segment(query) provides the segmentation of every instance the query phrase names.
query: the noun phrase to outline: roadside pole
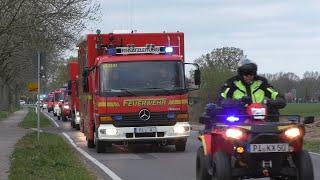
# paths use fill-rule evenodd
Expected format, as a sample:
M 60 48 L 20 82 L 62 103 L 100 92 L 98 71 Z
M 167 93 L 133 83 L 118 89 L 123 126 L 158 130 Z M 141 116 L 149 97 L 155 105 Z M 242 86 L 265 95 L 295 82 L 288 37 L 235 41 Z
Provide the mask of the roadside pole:
M 40 77 L 41 79 L 40 75 L 41 77 L 40 72 L 40 51 L 38 51 L 38 74 L 37 72 L 38 76 L 38 88 L 37 103 L 37 138 L 39 142 L 40 136 Z

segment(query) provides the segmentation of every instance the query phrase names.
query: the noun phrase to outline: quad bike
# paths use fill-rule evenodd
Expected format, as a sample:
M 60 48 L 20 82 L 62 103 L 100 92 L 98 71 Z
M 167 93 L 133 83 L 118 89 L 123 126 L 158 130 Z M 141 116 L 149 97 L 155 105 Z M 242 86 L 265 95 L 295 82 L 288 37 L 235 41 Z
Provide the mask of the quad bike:
M 200 118 L 200 122 L 206 125 L 204 130 L 200 134 L 199 139 L 202 143 L 197 152 L 196 167 L 196 172 L 197 180 L 205 180 L 209 179 L 222 180 L 257 178 L 269 177 L 273 179 L 306 180 L 314 180 L 312 162 L 308 152 L 303 149 L 303 139 L 305 132 L 304 124 L 314 123 L 314 117 L 305 117 L 303 123 L 300 122 L 300 116 L 294 115 L 267 115 L 267 108 L 265 104 L 254 103 L 246 107 L 238 104 L 230 106 L 227 102 L 227 105 L 218 106 L 214 104 L 207 105 L 204 115 Z

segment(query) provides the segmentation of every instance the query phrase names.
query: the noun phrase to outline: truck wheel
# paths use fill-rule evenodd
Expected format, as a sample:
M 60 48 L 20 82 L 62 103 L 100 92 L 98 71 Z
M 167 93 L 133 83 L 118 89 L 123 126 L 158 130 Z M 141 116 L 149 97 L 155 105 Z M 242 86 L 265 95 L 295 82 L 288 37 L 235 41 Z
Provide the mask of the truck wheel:
M 184 152 L 186 148 L 186 141 L 177 141 L 175 144 L 176 151 L 180 152 Z
M 76 124 L 75 126 L 76 130 L 80 130 L 80 124 Z
M 104 141 L 96 140 L 96 152 L 99 153 L 104 153 L 106 150 L 106 146 Z
M 57 114 L 55 113 L 52 114 L 55 116 L 57 116 Z
M 202 146 L 200 147 L 199 148 L 197 152 L 196 167 L 196 180 L 209 180 L 210 178 L 210 174 L 208 173 L 208 169 L 207 165 L 205 161 L 205 157 L 203 148 Z
M 296 154 L 296 165 L 298 169 L 298 180 L 313 180 L 314 178 L 313 168 L 312 161 L 308 152 L 309 151 L 303 150 L 302 150 Z
M 231 161 L 229 157 L 226 153 L 222 152 L 216 152 L 213 157 L 213 160 L 215 164 L 215 169 L 213 173 L 213 177 L 212 180 L 230 180 L 232 179 L 231 174 Z
M 61 120 L 61 116 L 57 116 L 57 119 L 60 120 Z
M 90 148 L 94 148 L 94 140 L 91 140 L 87 139 L 87 147 Z
M 67 121 L 67 117 L 64 115 L 63 114 L 62 119 L 63 121 Z
M 75 128 L 75 124 L 73 120 L 71 120 L 70 123 L 71 127 L 74 128 Z

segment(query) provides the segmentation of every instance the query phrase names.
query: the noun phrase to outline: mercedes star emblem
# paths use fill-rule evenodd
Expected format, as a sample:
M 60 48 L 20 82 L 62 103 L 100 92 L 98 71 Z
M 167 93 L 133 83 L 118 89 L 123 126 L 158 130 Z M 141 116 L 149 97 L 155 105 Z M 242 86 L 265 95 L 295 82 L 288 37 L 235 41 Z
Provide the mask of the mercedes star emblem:
M 140 119 L 146 121 L 150 119 L 150 111 L 146 109 L 142 109 L 141 111 L 140 109 L 139 115 Z

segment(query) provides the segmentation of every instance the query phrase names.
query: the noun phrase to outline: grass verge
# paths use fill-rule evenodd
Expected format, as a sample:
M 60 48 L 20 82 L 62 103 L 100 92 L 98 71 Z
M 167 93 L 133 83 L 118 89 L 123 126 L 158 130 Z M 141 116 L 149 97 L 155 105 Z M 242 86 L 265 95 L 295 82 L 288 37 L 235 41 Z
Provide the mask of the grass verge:
M 37 126 L 37 115 L 35 111 L 33 110 L 35 109 L 30 108 L 28 113 L 24 119 L 20 124 L 20 127 L 27 128 L 36 128 Z M 51 127 L 52 125 L 50 121 L 41 113 L 40 114 L 40 124 L 41 128 L 46 127 Z
M 0 120 L 5 118 L 9 116 L 9 112 L 4 111 L 0 111 Z
M 311 152 L 320 153 L 320 142 L 318 141 L 312 141 L 310 140 L 306 141 L 305 139 L 304 144 L 304 149 L 306 149 Z
M 62 137 L 56 134 L 48 133 L 41 133 L 40 141 L 38 142 L 36 133 L 30 133 L 25 136 L 17 143 L 14 151 L 11 157 L 11 163 L 9 179 L 11 180 L 28 179 L 40 180 L 45 179 L 81 179 L 85 180 L 96 179 L 94 175 L 85 168 L 76 156 L 74 152 L 68 144 L 64 141 Z
M 320 104 L 318 103 L 303 103 L 299 104 L 295 103 L 288 103 L 286 107 L 285 108 L 281 110 L 281 114 L 295 114 L 303 116 L 313 116 L 320 117 Z

